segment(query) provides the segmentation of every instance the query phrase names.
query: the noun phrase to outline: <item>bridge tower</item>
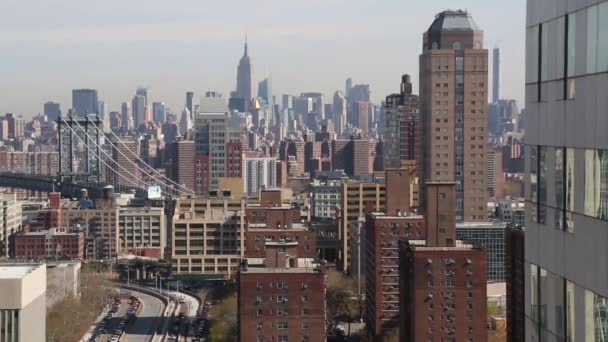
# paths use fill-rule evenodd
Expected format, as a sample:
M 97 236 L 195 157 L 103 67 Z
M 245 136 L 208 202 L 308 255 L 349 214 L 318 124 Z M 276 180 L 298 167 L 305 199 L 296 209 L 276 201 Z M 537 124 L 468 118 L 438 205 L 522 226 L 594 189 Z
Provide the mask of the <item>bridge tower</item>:
M 61 180 L 82 181 L 89 182 L 87 181 L 97 182 L 101 181 L 103 175 L 100 158 L 102 158 L 100 147 L 102 137 L 99 132 L 94 126 L 102 127 L 102 121 L 97 114 L 86 117 L 79 117 L 68 113 L 67 117 L 59 116 L 57 120 L 58 126 L 59 142 L 58 146 L 59 154 L 59 176 Z

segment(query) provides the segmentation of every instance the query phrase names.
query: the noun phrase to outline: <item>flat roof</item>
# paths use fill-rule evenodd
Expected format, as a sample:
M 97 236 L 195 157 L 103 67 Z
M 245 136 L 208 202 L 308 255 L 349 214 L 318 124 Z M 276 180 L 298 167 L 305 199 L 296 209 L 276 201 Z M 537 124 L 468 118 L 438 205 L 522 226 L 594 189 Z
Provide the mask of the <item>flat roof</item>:
M 245 269 L 241 269 L 241 273 L 261 274 L 284 273 L 321 273 L 321 268 L 315 266 L 309 267 L 287 268 L 277 268 L 255 267 L 250 266 Z
M 476 250 L 480 249 L 471 244 L 466 243 L 460 240 L 455 240 L 455 247 L 439 247 L 441 246 L 432 247 L 426 246 L 426 240 L 409 240 L 410 245 L 412 245 L 415 250 L 426 251 L 457 251 L 472 250 Z
M 421 214 L 417 214 L 412 212 L 403 213 L 403 215 L 402 216 L 390 215 L 385 214 L 387 213 L 381 212 L 370 212 L 370 215 L 374 216 L 375 218 L 392 219 L 398 218 L 399 219 L 420 219 L 425 217 Z
M 37 268 L 41 265 L 30 265 L 14 264 L 12 265 L 0 265 L 0 279 L 20 279 L 24 277 Z
M 492 222 L 466 222 L 456 223 L 456 228 L 458 229 L 475 228 L 485 228 L 489 229 L 493 228 L 498 229 L 502 228 L 502 229 L 506 228 L 506 227 L 508 223 L 506 222 L 498 221 L 494 221 Z

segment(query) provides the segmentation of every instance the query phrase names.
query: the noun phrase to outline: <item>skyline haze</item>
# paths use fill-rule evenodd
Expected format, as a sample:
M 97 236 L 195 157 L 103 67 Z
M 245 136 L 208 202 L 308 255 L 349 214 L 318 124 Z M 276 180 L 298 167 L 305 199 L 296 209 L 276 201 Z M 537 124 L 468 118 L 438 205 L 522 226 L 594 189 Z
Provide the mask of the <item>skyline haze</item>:
M 4 94 L 0 106 L 0 113 L 12 112 L 27 117 L 42 112 L 44 103 L 50 100 L 61 103 L 62 112 L 66 112 L 71 103 L 71 89 L 95 88 L 110 112 L 119 110 L 121 102 L 130 100 L 138 86 L 148 87 L 151 101 L 163 101 L 176 113 L 185 106 L 185 91 L 195 91 L 195 103 L 207 89 L 220 90 L 226 99 L 236 87 L 236 71 L 246 33 L 249 38 L 250 55 L 256 72 L 254 84 L 272 74 L 274 95 L 319 91 L 329 100 L 336 90 L 343 89 L 345 78 L 352 77 L 355 84 L 370 84 L 374 103 L 378 103 L 387 95 L 398 92 L 397 85 L 402 74 L 412 74 L 414 92 L 418 94 L 418 57 L 422 48 L 422 34 L 438 12 L 450 8 L 467 9 L 486 33 L 485 45 L 489 50 L 500 45 L 502 69 L 501 92 L 504 98 L 513 98 L 523 105 L 524 91 L 524 43 L 525 5 L 524 0 L 490 6 L 482 0 L 464 0 L 457 6 L 446 0 L 413 6 L 396 1 L 389 0 L 380 5 L 372 1 L 315 0 L 304 3 L 286 3 L 276 0 L 248 1 L 240 0 L 223 3 L 184 1 L 177 6 L 159 0 L 122 2 L 115 0 L 96 3 L 61 0 L 52 2 L 7 0 L 0 4 L 0 45 L 4 58 L 0 66 L 0 93 Z M 233 19 L 228 21 L 217 13 L 229 14 Z M 513 18 L 512 24 L 504 25 L 504 18 Z

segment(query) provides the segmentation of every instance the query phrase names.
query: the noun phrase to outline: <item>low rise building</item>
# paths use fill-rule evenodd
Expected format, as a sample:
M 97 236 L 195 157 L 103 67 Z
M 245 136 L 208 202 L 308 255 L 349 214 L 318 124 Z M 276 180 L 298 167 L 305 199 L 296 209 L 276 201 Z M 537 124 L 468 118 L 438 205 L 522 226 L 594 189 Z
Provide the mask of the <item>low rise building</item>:
M 8 257 L 12 255 L 11 241 L 11 237 L 18 232 L 22 230 L 22 202 L 17 200 L 17 196 L 13 193 L 0 193 L 0 256 Z
M 178 276 L 213 276 L 222 278 L 234 276 L 236 272 L 244 252 L 245 212 L 245 200 L 226 196 L 213 198 L 180 198 L 177 202 L 172 222 L 171 237 L 171 254 L 173 273 Z
M 311 185 L 311 197 L 312 217 L 317 218 L 336 218 L 336 209 L 340 207 L 342 190 L 342 184 L 340 180 L 328 180 L 324 182 L 315 179 Z
M 14 236 L 14 257 L 19 259 L 42 260 L 55 260 L 76 259 L 83 260 L 85 255 L 84 232 L 77 232 L 69 233 L 64 230 L 53 228 L 47 231 L 29 232 L 23 232 L 19 233 Z
M 46 342 L 46 266 L 39 264 L 0 264 L 0 318 L 0 341 L 17 341 L 40 342 Z

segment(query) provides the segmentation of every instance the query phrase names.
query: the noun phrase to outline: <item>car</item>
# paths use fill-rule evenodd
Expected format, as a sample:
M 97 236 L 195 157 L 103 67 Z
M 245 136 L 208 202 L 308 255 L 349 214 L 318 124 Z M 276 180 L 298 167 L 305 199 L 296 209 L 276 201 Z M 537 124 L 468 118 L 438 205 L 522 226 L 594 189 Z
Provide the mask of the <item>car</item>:
M 119 342 L 119 337 L 117 336 L 113 336 L 110 340 L 110 342 Z

